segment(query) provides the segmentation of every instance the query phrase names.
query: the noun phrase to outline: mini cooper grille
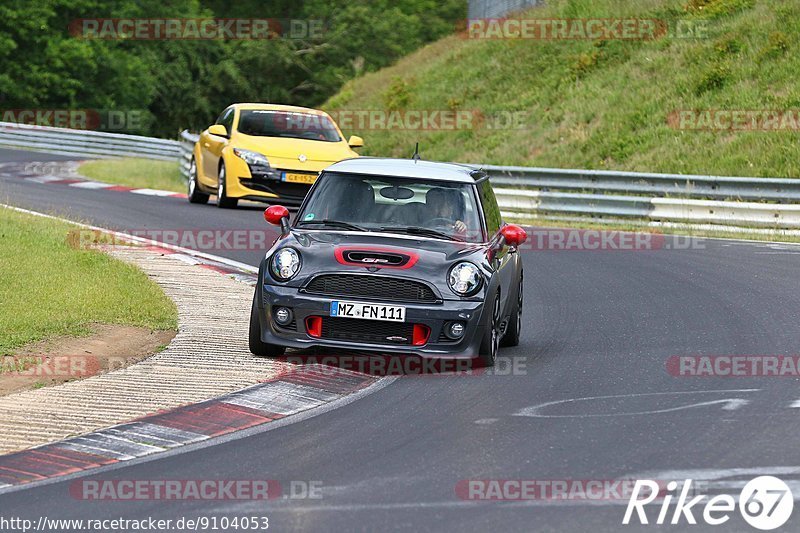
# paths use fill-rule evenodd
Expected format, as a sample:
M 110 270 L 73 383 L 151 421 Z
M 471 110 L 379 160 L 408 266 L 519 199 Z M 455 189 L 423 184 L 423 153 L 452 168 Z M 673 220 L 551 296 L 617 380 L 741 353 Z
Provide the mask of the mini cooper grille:
M 406 301 L 433 302 L 437 301 L 437 297 L 431 288 L 420 282 L 383 276 L 375 276 L 330 274 L 318 276 L 312 280 L 306 288 L 308 292 L 328 295 L 386 299 L 393 301 Z
M 321 338 L 369 343 L 384 344 L 410 345 L 413 340 L 413 324 L 409 323 L 376 321 L 359 319 L 323 317 Z

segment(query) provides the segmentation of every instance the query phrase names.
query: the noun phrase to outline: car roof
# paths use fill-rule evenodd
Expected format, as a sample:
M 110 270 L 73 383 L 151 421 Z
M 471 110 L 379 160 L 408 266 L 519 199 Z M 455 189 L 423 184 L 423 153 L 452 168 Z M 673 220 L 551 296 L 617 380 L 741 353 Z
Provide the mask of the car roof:
M 276 104 L 254 103 L 236 103 L 228 107 L 234 107 L 243 110 L 262 110 L 279 111 L 303 113 L 319 115 L 327 115 L 326 113 L 320 110 L 297 106 Z
M 475 167 L 460 164 L 436 162 L 420 160 L 366 157 L 359 157 L 340 161 L 326 168 L 324 172 L 337 172 L 355 174 L 363 174 L 414 179 L 436 180 L 465 183 L 474 183 L 486 177 L 485 173 Z

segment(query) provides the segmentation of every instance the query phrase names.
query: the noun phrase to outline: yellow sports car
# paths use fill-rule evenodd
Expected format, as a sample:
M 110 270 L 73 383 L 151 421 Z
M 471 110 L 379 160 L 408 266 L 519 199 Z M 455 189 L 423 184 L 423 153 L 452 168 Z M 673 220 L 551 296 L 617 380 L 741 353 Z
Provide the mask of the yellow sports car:
M 322 169 L 337 161 L 358 156 L 352 149 L 363 146 L 363 139 L 353 135 L 346 142 L 341 131 L 328 114 L 321 111 L 300 107 L 265 104 L 233 104 L 223 111 L 214 125 L 202 132 L 195 146 L 190 166 L 188 196 L 190 203 L 207 203 L 210 195 L 217 195 L 217 205 L 222 208 L 235 207 L 240 199 L 299 204 Z

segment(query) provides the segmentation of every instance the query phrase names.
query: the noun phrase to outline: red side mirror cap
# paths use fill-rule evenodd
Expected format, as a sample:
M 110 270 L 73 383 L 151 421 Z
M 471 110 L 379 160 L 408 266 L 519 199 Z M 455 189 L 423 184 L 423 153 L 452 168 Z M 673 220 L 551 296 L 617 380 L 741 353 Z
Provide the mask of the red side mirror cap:
M 500 232 L 503 236 L 507 245 L 513 247 L 518 247 L 527 240 L 527 234 L 524 229 L 519 226 L 513 224 L 509 224 L 501 228 Z
M 264 217 L 267 222 L 273 225 L 281 225 L 283 219 L 285 218 L 288 220 L 289 215 L 289 211 L 286 207 L 279 205 L 273 205 L 266 209 L 264 213 Z

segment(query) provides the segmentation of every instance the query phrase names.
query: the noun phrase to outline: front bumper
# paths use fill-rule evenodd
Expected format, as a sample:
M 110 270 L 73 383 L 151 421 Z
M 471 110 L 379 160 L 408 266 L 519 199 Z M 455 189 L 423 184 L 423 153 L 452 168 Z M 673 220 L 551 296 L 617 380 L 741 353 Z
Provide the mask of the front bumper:
M 333 300 L 368 301 L 362 298 L 321 296 L 303 293 L 296 288 L 271 285 L 261 285 L 262 297 L 258 303 L 258 310 L 263 342 L 297 349 L 316 348 L 344 349 L 384 353 L 416 355 L 431 358 L 471 359 L 477 356 L 486 327 L 488 317 L 484 315 L 484 305 L 483 301 L 448 300 L 438 303 L 373 302 L 378 304 L 403 305 L 406 309 L 406 323 L 417 324 L 429 327 L 430 333 L 424 345 L 399 344 L 388 340 L 384 342 L 364 342 L 311 336 L 306 329 L 306 318 L 314 316 L 330 320 L 344 320 L 330 317 L 330 304 Z M 287 328 L 277 326 L 272 315 L 272 308 L 282 306 L 292 309 L 294 320 Z M 442 335 L 445 324 L 451 321 L 465 322 L 465 334 L 455 342 Z
M 228 172 L 227 193 L 229 197 L 234 198 L 271 202 L 279 199 L 283 203 L 299 206 L 310 188 L 311 184 L 282 181 L 283 172 L 290 172 L 304 174 L 312 177 L 328 164 L 324 162 L 309 162 L 298 165 L 283 165 L 273 168 L 251 167 L 238 157 L 231 157 L 226 163 Z

